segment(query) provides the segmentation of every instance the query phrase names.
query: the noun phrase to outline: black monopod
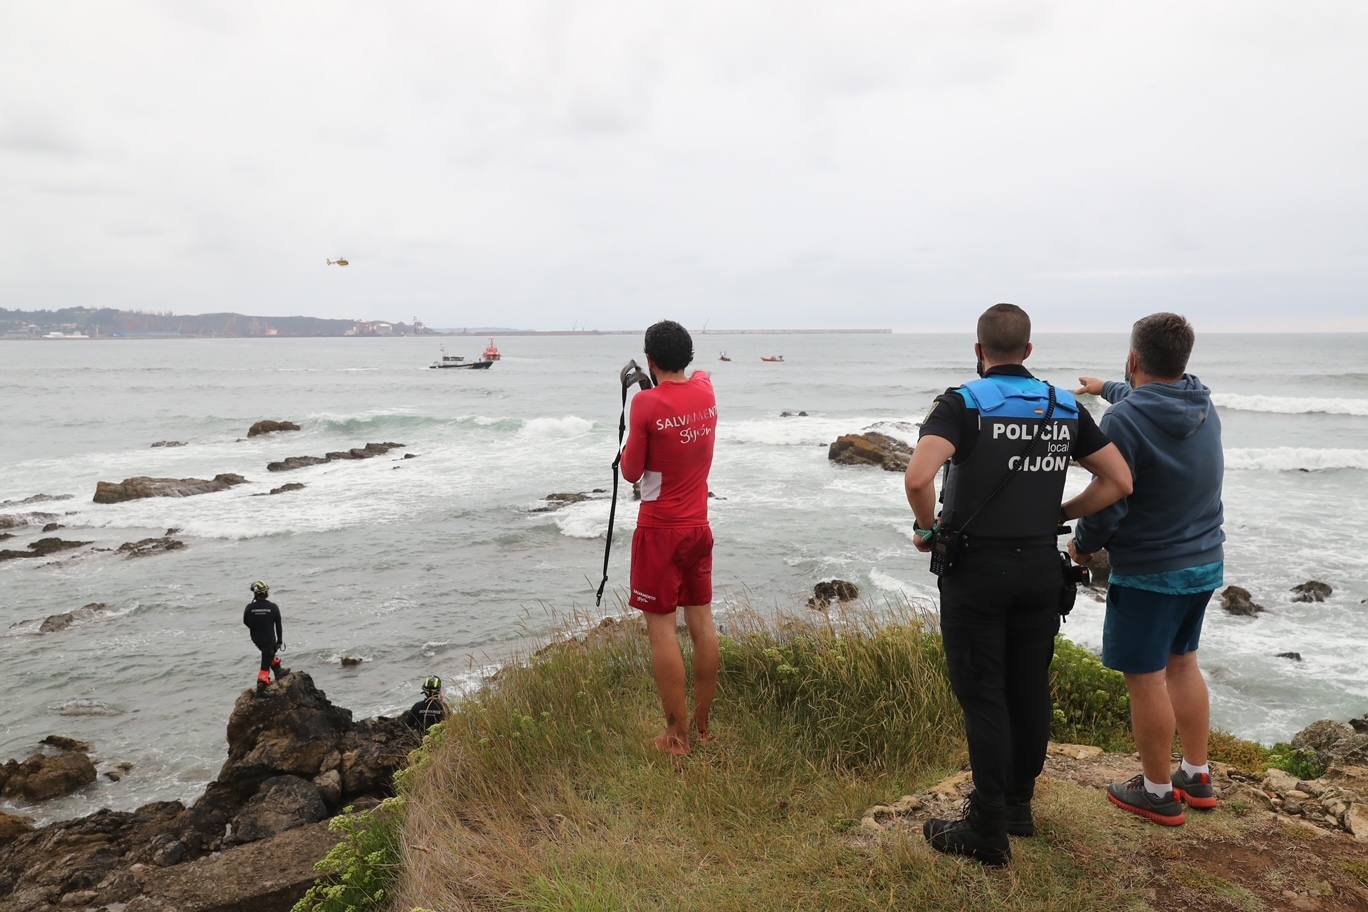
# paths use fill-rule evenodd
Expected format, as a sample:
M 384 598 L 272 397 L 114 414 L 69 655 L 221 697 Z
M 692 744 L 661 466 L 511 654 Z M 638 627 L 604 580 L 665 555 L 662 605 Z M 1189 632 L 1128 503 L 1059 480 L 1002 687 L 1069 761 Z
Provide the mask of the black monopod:
M 620 477 L 620 465 L 626 429 L 626 405 L 629 388 L 634 384 L 644 391 L 652 388 L 654 384 L 652 379 L 634 360 L 630 360 L 620 371 L 622 402 L 619 426 L 619 435 L 616 454 L 612 464 L 613 482 L 606 542 L 605 546 L 602 579 L 596 593 L 596 606 L 600 606 L 608 580 L 608 571 L 612 544 Z

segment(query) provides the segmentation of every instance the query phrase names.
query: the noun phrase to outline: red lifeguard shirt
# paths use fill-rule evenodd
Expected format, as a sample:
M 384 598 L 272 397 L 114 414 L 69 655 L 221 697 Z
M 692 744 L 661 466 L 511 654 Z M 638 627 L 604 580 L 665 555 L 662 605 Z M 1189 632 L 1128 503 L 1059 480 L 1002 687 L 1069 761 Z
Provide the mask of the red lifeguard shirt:
M 641 499 L 637 527 L 687 527 L 708 525 L 708 478 L 713 457 L 717 419 L 716 399 L 709 375 L 700 369 L 684 383 L 667 382 L 655 388 L 638 392 L 631 403 L 630 434 L 621 462 L 622 477 L 631 482 L 641 481 Z

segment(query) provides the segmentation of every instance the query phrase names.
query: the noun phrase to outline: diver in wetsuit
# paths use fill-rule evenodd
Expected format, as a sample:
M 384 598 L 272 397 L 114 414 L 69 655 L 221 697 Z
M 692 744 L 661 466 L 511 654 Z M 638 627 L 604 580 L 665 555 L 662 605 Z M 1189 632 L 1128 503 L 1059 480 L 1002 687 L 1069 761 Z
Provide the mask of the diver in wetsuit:
M 266 598 L 270 589 L 265 582 L 258 580 L 250 585 L 255 598 L 244 609 L 243 622 L 249 629 L 252 642 L 261 652 L 261 662 L 257 684 L 264 686 L 270 684 L 273 670 L 277 681 L 289 671 L 282 666 L 277 653 L 283 646 L 283 631 L 280 610 L 276 604 Z
M 420 734 L 424 734 L 434 725 L 444 721 L 449 713 L 441 693 L 442 683 L 440 677 L 430 676 L 425 679 L 422 688 L 423 698 L 412 706 L 403 717 L 405 724 Z

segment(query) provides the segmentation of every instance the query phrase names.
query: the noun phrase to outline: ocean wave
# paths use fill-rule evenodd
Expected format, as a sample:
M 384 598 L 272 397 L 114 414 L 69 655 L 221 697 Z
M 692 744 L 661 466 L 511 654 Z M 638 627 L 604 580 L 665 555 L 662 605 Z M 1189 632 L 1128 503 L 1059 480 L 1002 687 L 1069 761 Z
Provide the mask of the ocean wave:
M 743 420 L 720 425 L 718 433 L 719 442 L 726 444 L 737 443 L 776 446 L 808 446 L 827 445 L 843 435 L 873 430 L 914 444 L 917 434 L 917 425 L 910 420 L 872 417 L 838 418 L 810 416 Z
M 606 535 L 611 502 L 607 500 L 595 500 L 573 505 L 550 515 L 561 534 L 571 538 L 584 539 L 595 539 Z M 630 509 L 619 510 L 617 530 L 634 527 L 635 522 L 634 511 Z
M 541 417 L 527 420 L 520 430 L 520 434 L 526 437 L 539 439 L 558 440 L 581 436 L 592 430 L 594 426 L 593 422 L 574 415 L 567 415 L 560 417 Z
M 1326 414 L 1368 417 L 1368 399 L 1299 397 L 1233 394 L 1213 394 L 1213 401 L 1222 408 L 1239 411 L 1286 414 Z
M 1254 448 L 1230 449 L 1225 451 L 1225 464 L 1227 469 L 1245 471 L 1318 471 L 1344 469 L 1368 469 L 1368 450 L 1356 449 L 1323 449 L 1296 447 L 1278 447 L 1274 448 Z

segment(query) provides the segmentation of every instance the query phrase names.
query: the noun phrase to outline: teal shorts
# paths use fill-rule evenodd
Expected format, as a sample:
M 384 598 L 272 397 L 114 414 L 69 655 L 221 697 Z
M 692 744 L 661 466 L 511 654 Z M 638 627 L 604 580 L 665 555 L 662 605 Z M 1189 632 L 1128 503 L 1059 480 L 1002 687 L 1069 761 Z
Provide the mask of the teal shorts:
M 1170 656 L 1181 656 L 1197 650 L 1206 609 L 1214 590 L 1190 594 L 1167 594 L 1112 584 L 1109 588 L 1103 631 L 1103 662 L 1109 668 L 1125 673 L 1140 674 L 1161 671 L 1167 667 Z

